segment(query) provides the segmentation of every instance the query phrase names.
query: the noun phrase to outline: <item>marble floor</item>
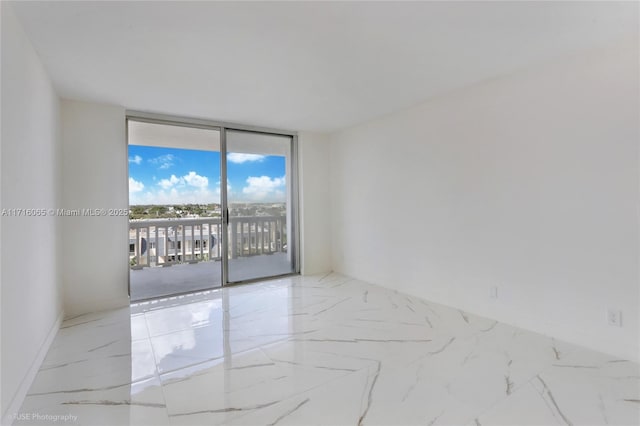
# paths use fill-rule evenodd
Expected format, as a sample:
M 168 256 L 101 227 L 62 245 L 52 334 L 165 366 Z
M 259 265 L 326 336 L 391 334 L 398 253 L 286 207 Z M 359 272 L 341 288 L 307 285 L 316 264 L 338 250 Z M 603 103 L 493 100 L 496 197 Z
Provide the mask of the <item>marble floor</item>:
M 640 423 L 640 365 L 370 284 L 333 274 L 325 276 L 295 277 L 142 303 L 126 309 L 71 318 L 64 322 L 13 424 L 142 425 L 635 425 Z

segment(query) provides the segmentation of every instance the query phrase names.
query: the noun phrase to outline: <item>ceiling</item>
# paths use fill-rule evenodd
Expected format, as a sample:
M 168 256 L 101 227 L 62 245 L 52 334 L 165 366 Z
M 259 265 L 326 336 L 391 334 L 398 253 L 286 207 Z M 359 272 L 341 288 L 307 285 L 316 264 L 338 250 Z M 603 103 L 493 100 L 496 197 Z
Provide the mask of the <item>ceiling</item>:
M 638 37 L 638 2 L 215 2 L 114 2 L 11 2 L 13 8 L 46 67 L 61 97 L 116 104 L 133 109 L 285 129 L 331 132 L 419 103 L 437 95 L 582 50 L 606 45 L 624 37 Z

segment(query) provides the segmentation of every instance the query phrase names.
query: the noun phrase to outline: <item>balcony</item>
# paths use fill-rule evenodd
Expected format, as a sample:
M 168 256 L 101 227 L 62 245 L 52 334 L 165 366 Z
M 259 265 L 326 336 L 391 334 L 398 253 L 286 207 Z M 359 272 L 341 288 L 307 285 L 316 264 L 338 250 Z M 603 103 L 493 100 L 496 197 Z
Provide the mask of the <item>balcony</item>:
M 167 219 L 130 221 L 129 238 L 129 255 L 131 300 L 140 300 L 212 288 L 221 286 L 221 266 L 222 254 L 221 239 L 223 230 L 221 218 L 199 218 L 195 219 Z M 255 278 L 285 274 L 292 271 L 290 258 L 287 252 L 287 227 L 285 216 L 230 217 L 228 258 L 231 281 L 240 281 Z

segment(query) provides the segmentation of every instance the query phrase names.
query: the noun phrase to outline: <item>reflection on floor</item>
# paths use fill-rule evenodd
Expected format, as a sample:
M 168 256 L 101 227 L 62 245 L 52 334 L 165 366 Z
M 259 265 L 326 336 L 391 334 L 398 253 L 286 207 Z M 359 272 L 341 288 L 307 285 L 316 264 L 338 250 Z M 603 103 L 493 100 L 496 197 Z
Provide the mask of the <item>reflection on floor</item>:
M 135 301 L 161 297 L 179 293 L 191 292 L 214 288 L 221 286 L 221 261 L 211 261 L 192 264 L 187 263 L 174 265 L 170 267 L 153 267 L 130 271 L 130 279 L 131 299 Z M 229 277 L 231 281 L 239 281 L 286 274 L 293 272 L 287 253 L 274 253 L 272 254 L 238 258 L 229 260 Z
M 32 386 L 19 414 L 30 413 L 32 420 L 15 422 L 45 424 L 64 421 L 72 424 L 227 425 L 375 425 L 523 425 L 638 424 L 640 420 L 640 376 L 639 365 L 373 285 L 334 275 L 290 278 L 166 299 L 163 303 L 150 302 L 107 313 L 86 315 L 65 321 Z

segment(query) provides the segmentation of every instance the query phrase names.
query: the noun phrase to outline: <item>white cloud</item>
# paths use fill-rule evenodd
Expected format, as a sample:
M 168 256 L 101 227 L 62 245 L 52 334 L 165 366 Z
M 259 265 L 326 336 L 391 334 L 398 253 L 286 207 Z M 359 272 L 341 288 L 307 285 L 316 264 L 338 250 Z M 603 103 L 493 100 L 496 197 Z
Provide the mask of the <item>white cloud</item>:
M 190 171 L 185 175 L 180 177 L 173 174 L 168 178 L 162 179 L 157 182 L 157 186 L 150 190 L 142 192 L 141 188 L 137 193 L 130 192 L 130 204 L 134 205 L 143 204 L 177 204 L 200 203 L 220 203 L 219 183 L 214 190 L 209 190 L 209 181 L 207 177 L 199 175 L 194 171 Z
M 168 189 L 177 184 L 181 182 L 181 178 L 178 178 L 174 175 L 170 175 L 172 176 L 168 179 L 161 179 L 158 183 L 159 187 L 160 186 L 164 189 Z
M 261 201 L 268 199 L 275 201 L 284 201 L 284 192 L 283 190 L 286 183 L 285 177 L 280 177 L 272 178 L 265 176 L 256 177 L 250 176 L 246 181 L 248 185 L 242 189 L 242 193 L 251 201 Z
M 143 159 L 141 156 L 137 155 L 133 156 L 135 157 L 129 157 L 128 160 L 129 163 L 133 163 L 139 165 L 141 164 Z
M 129 192 L 132 193 L 136 193 L 142 191 L 144 188 L 144 184 L 132 178 L 129 178 Z
M 241 164 L 247 162 L 260 162 L 266 159 L 264 155 L 253 154 L 237 153 L 230 153 L 226 156 L 228 161 L 236 164 Z
M 201 176 L 191 170 L 188 174 L 183 177 L 184 181 L 189 185 L 197 188 L 204 189 L 208 187 L 208 178 L 205 176 Z
M 176 159 L 175 155 L 170 154 L 166 154 L 166 155 L 159 156 L 148 160 L 148 162 L 157 166 L 158 166 L 158 169 L 167 169 L 173 166 Z
M 203 190 L 208 189 L 208 177 L 199 175 L 194 171 L 190 171 L 189 173 L 181 177 L 178 177 L 172 174 L 169 179 L 161 179 L 158 183 L 159 186 L 166 190 L 171 188 L 178 187 L 182 187 L 189 186 Z

